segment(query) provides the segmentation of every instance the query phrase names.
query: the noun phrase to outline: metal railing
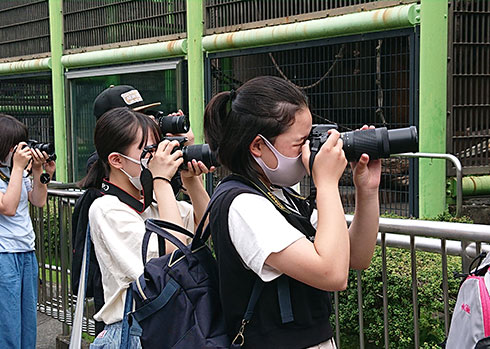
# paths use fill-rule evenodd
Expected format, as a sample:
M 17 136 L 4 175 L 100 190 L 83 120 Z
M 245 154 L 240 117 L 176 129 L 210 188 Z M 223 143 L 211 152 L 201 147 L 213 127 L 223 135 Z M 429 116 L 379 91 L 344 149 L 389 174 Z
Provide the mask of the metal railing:
M 444 304 L 443 322 L 446 335 L 449 327 L 451 311 L 448 296 L 448 256 L 474 257 L 482 251 L 490 251 L 490 226 L 486 225 L 425 221 L 420 220 L 380 218 L 380 231 L 377 242 L 381 251 L 382 284 L 383 312 L 384 348 L 390 347 L 389 338 L 390 325 L 388 309 L 390 302 L 387 291 L 389 282 L 387 266 L 387 251 L 395 249 L 404 249 L 410 251 L 413 312 L 414 347 L 419 347 L 418 286 L 416 254 L 423 251 L 438 254 L 441 258 L 441 267 L 440 271 Z M 37 236 L 37 253 L 40 266 L 40 277 L 38 310 L 71 326 L 77 296 L 71 292 L 70 279 L 71 253 L 71 215 L 76 198 L 80 196 L 82 192 L 66 189 L 50 189 L 48 203 L 43 209 L 33 208 L 31 214 Z M 359 316 L 359 347 L 365 348 L 363 301 L 364 292 L 361 278 L 363 272 L 357 270 L 357 293 Z M 344 292 L 334 292 L 336 340 L 339 348 L 342 344 L 340 333 L 342 329 L 339 319 L 339 301 L 344 296 Z M 84 331 L 93 335 L 95 330 L 89 301 L 83 327 Z M 349 224 L 354 216 L 345 215 Z M 466 242 L 463 246 L 462 241 Z
M 417 152 L 413 153 L 407 153 L 395 154 L 391 157 L 397 157 L 420 158 L 444 159 L 448 160 L 452 162 L 455 168 L 456 172 L 456 216 L 460 218 L 462 211 L 463 192 L 462 185 L 462 166 L 460 160 L 455 156 L 451 154 L 431 153 L 422 153 Z

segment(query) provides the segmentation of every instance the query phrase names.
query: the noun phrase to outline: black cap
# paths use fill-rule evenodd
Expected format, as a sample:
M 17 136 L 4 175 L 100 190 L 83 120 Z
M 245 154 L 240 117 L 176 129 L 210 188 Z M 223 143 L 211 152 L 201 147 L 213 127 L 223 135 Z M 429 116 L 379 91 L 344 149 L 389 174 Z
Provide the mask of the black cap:
M 112 85 L 100 93 L 96 98 L 93 106 L 94 112 L 94 116 L 98 119 L 106 112 L 113 108 L 122 107 L 127 107 L 131 108 L 135 111 L 139 111 L 156 106 L 160 105 L 160 102 L 149 104 L 145 104 L 138 90 L 131 86 L 127 85 L 120 85 L 114 86 Z

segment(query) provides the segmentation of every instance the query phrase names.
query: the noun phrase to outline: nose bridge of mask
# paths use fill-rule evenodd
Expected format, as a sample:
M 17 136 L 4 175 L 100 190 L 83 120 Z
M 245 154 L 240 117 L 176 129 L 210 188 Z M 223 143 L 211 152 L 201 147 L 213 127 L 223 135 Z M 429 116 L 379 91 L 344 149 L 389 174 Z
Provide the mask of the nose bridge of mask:
M 128 156 L 121 153 L 118 153 L 118 154 L 132 162 L 137 164 L 141 164 L 139 163 L 141 162 L 133 158 Z
M 280 158 L 288 159 L 293 160 L 298 158 L 301 156 L 301 152 L 298 156 L 294 157 L 288 157 L 279 152 L 268 140 L 268 139 L 263 136 L 260 134 L 258 134 L 259 138 L 260 136 L 264 142 L 268 147 L 275 155 L 277 160 L 279 161 Z
M 140 161 L 139 161 L 133 158 L 120 153 L 118 153 L 122 156 L 132 162 L 140 165 L 144 168 L 147 168 L 148 166 L 149 158 L 140 159 L 142 160 Z

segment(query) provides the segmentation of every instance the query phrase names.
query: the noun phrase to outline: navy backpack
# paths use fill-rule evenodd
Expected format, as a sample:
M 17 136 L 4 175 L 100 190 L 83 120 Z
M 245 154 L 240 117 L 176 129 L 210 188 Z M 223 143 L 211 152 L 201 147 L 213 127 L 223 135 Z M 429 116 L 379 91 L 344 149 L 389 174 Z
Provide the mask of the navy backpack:
M 210 235 L 209 226 L 203 231 L 204 223 L 215 199 L 228 189 L 246 185 L 235 182 L 226 182 L 218 187 L 197 229 L 195 236 L 183 228 L 169 222 L 152 219 L 146 221 L 146 231 L 142 245 L 142 254 L 144 265 L 144 273 L 131 284 L 128 294 L 126 308 L 132 303 L 131 296 L 135 301 L 135 309 L 127 316 L 130 328 L 129 332 L 123 328 L 122 347 L 127 347 L 129 334 L 140 337 L 143 348 L 227 348 L 240 347 L 244 340 L 242 332 L 237 335 L 232 345 L 227 333 L 220 302 L 217 263 L 206 242 Z M 146 261 L 149 238 L 154 233 L 178 247 L 174 252 Z M 263 282 L 257 277 L 243 320 L 244 325 L 251 319 L 254 307 L 263 288 Z M 192 243 L 187 246 L 171 234 L 167 229 L 179 232 L 193 238 Z

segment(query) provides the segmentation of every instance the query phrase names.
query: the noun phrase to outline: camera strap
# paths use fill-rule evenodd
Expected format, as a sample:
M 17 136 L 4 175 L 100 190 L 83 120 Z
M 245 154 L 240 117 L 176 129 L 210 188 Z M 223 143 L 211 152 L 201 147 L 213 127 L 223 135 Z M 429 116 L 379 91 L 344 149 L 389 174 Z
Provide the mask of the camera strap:
M 144 196 L 145 200 L 142 202 L 131 195 L 106 179 L 104 179 L 101 186 L 101 193 L 103 194 L 112 195 L 116 196 L 119 200 L 127 205 L 139 214 L 143 213 L 151 204 L 153 200 L 152 195 L 153 191 L 151 190 L 149 195 L 145 195 Z M 158 237 L 159 250 L 159 254 L 164 256 L 165 252 L 165 239 Z M 151 175 L 150 171 L 146 169 L 150 176 L 151 188 L 153 188 Z M 141 177 L 147 176 L 142 173 Z M 150 198 L 148 201 L 147 197 L 149 196 Z M 143 177 L 142 182 L 143 184 Z
M 309 211 L 310 216 L 316 206 L 316 199 L 317 191 L 316 186 L 313 179 L 313 173 L 312 175 L 314 161 L 316 156 L 320 150 L 321 142 L 317 140 L 313 140 L 311 141 L 310 142 L 310 151 L 309 166 L 311 183 L 310 190 L 310 194 L 307 199 L 309 203 L 310 213 Z
M 101 186 L 101 193 L 105 195 L 105 194 L 112 195 L 116 196 L 120 201 L 124 203 L 130 207 L 139 214 L 145 211 L 146 207 L 144 203 L 140 201 L 125 191 L 114 184 L 110 182 L 106 179 L 104 179 Z
M 8 184 L 10 179 L 6 174 L 5 175 L 1 169 L 0 171 L 0 179 L 7 183 Z
M 236 180 L 246 184 L 258 191 L 273 204 L 280 213 L 285 217 L 287 221 L 311 240 L 316 231 L 313 226 L 311 226 L 310 220 L 312 209 L 309 207 L 305 207 L 305 199 L 289 188 L 282 188 L 284 194 L 288 200 L 291 198 L 297 207 L 299 214 L 291 210 L 277 198 L 271 190 L 260 180 L 251 180 L 240 175 L 236 174 L 232 174 L 224 179 L 223 181 Z

